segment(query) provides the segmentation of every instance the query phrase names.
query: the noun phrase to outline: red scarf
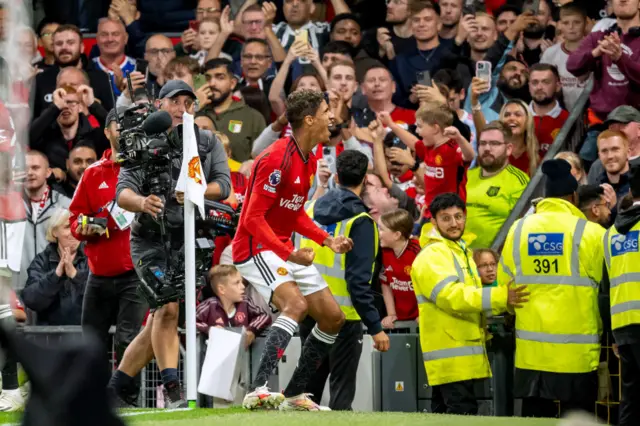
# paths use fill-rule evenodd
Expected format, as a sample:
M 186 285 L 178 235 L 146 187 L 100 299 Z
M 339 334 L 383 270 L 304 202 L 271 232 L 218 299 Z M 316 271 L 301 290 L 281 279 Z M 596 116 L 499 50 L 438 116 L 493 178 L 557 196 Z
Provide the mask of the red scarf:
M 45 207 L 46 202 L 49 196 L 50 189 L 51 188 L 47 185 L 44 192 L 40 198 L 36 199 L 30 198 L 31 203 L 39 203 L 39 208 L 38 212 Z

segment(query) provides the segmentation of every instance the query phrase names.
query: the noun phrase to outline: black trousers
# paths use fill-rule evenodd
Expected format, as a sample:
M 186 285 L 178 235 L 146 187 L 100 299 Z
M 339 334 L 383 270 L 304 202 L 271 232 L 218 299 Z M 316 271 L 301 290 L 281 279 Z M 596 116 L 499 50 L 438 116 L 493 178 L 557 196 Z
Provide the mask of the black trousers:
M 595 404 L 598 393 L 598 379 L 597 370 L 590 373 L 554 373 L 520 369 L 516 369 L 515 380 L 515 397 L 522 398 L 522 417 L 548 418 L 546 417 L 556 418 L 572 411 L 583 411 L 589 413 L 595 413 Z M 556 401 L 560 401 L 559 408 Z
M 619 353 L 621 361 L 621 376 L 622 390 L 619 420 L 618 426 L 627 426 L 640 424 L 640 343 L 619 345 Z
M 137 289 L 140 280 L 134 270 L 124 274 L 113 277 L 103 277 L 90 274 L 86 286 L 82 312 L 82 324 L 83 330 L 93 332 L 98 338 L 106 350 L 110 349 L 109 342 L 109 330 L 112 325 L 117 326 L 114 338 L 117 362 L 119 363 L 126 348 L 140 331 L 144 317 L 148 308 L 146 301 L 138 294 Z
M 328 356 L 323 362 L 307 386 L 306 392 L 314 394 L 312 398 L 319 405 L 326 381 L 330 374 L 330 400 L 329 407 L 333 410 L 351 410 L 356 390 L 356 379 L 358 366 L 362 350 L 363 330 L 361 321 L 346 321 L 341 330 Z M 315 325 L 315 321 L 308 316 L 300 325 L 300 336 L 303 345 Z
M 478 406 L 477 399 L 475 395 L 474 387 L 476 382 L 480 382 L 480 380 L 467 380 L 465 381 L 449 383 L 432 387 L 432 404 L 431 408 L 434 413 L 445 414 L 472 415 L 477 415 L 478 411 Z

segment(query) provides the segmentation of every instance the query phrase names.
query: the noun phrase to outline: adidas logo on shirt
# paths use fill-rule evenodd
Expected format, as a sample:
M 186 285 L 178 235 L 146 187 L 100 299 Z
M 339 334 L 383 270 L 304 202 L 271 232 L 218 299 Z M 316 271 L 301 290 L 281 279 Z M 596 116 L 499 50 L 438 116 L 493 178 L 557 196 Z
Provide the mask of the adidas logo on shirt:
M 109 187 L 108 185 L 104 180 L 100 185 L 98 189 L 108 189 Z
M 294 182 L 294 184 L 300 184 L 300 177 L 298 176 Z

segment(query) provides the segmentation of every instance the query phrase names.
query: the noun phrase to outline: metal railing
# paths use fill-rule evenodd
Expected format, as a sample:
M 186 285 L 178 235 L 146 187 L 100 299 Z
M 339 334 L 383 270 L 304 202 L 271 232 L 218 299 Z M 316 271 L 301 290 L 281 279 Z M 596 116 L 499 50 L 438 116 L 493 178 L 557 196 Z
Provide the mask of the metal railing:
M 579 146 L 586 132 L 585 118 L 585 111 L 593 85 L 593 80 L 589 80 L 585 89 L 578 99 L 571 112 L 568 119 L 560 130 L 546 154 L 543 161 L 554 158 L 560 151 L 569 150 L 575 152 Z M 514 222 L 525 214 L 530 207 L 531 200 L 542 195 L 542 185 L 544 181 L 544 176 L 540 167 L 539 167 L 527 186 L 493 241 L 491 248 L 499 252 L 505 242 L 507 234 Z

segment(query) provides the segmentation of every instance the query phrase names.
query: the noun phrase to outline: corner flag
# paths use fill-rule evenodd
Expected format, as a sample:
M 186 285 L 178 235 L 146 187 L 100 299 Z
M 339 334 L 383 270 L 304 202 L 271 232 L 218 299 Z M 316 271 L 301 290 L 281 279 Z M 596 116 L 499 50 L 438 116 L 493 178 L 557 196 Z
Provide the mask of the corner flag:
M 195 133 L 194 120 L 193 116 L 185 112 L 183 115 L 183 158 L 181 171 L 176 187 L 176 191 L 184 192 L 185 199 L 190 201 L 197 206 L 202 217 L 204 217 L 204 196 L 207 187 L 207 183 L 204 176 L 197 145 L 197 141 Z

